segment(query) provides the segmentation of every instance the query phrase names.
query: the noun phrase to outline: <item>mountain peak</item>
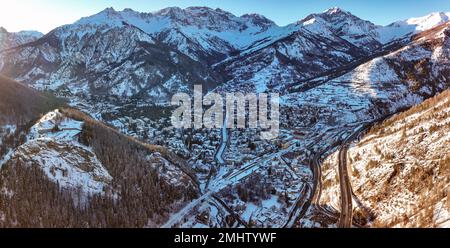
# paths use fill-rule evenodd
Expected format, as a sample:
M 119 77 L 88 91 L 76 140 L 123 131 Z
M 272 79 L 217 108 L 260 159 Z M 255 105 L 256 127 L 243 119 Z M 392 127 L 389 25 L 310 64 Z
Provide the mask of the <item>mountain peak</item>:
M 331 23 L 342 22 L 346 22 L 352 20 L 358 22 L 362 21 L 367 22 L 349 12 L 338 7 L 333 7 L 321 13 L 314 13 L 309 15 L 297 23 L 313 22 L 318 19 L 321 20 L 325 20 L 323 21 Z
M 245 14 L 240 17 L 241 18 L 249 21 L 253 23 L 254 25 L 267 27 L 277 25 L 273 21 L 262 15 L 260 14 L 253 13 L 249 14 Z
M 215 10 L 209 7 L 203 6 L 190 6 L 192 7 L 188 7 L 184 10 L 189 11 L 220 11 L 222 10 L 218 8 Z
M 444 19 L 448 19 L 449 18 L 447 14 L 443 12 L 435 12 L 431 13 L 427 15 L 420 17 L 407 19 L 410 20 L 417 20 L 421 19 L 419 20 L 434 18 Z
M 331 15 L 340 14 L 350 14 L 350 12 L 344 10 L 338 7 L 335 7 L 328 9 L 323 13 Z
M 153 13 L 156 15 L 174 15 L 174 14 L 183 12 L 183 10 L 179 7 L 169 7 L 162 9 L 155 12 Z
M 115 9 L 113 7 L 109 7 L 105 9 L 101 12 L 100 13 L 112 14 L 117 13 Z
M 125 8 L 124 10 L 123 8 L 123 12 L 137 12 L 133 10 L 134 9 L 129 8 Z
M 435 12 L 422 17 L 411 18 L 404 21 L 402 21 L 396 22 L 390 25 L 396 27 L 409 26 L 417 31 L 422 31 L 433 28 L 434 27 L 449 21 L 450 19 L 450 13 L 439 12 Z
M 96 14 L 86 17 L 84 17 L 74 23 L 77 24 L 82 25 L 89 24 L 111 24 L 115 23 L 114 20 L 117 22 L 121 18 L 121 14 L 111 7 L 109 7 Z
M 375 25 L 367 21 L 362 19 L 356 16 L 349 12 L 338 7 L 333 7 L 321 13 L 312 14 L 298 22 L 303 24 L 314 23 L 315 21 L 324 22 L 330 24 L 334 26 L 340 26 L 347 23 L 347 24 L 362 25 Z
M 342 37 L 349 42 L 360 47 L 364 47 L 364 49 L 373 49 L 380 45 L 376 39 L 377 35 L 376 30 L 377 26 L 369 21 L 360 18 L 354 15 L 349 12 L 337 7 L 334 7 L 323 12 L 310 15 L 298 22 L 298 25 L 307 29 L 308 30 L 321 35 L 331 37 L 335 35 Z

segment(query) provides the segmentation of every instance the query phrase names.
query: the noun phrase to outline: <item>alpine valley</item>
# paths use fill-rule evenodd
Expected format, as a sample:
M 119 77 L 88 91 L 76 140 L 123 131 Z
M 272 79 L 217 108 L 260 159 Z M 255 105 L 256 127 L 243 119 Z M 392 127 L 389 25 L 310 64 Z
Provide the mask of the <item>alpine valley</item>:
M 0 192 L 0 227 L 289 227 L 450 227 L 449 122 L 450 71 L 450 13 L 438 12 L 381 26 L 362 19 L 343 9 L 335 8 L 313 14 L 286 26 L 279 26 L 260 14 L 234 15 L 224 10 L 201 7 L 178 8 L 174 7 L 150 13 L 142 13 L 129 9 L 118 11 L 111 8 L 55 29 L 46 34 L 30 31 L 12 33 L 0 27 Z M 259 139 L 260 129 L 175 129 L 171 123 L 171 96 L 181 92 L 192 94 L 194 85 L 202 85 L 205 92 L 280 93 L 280 135 L 274 140 Z

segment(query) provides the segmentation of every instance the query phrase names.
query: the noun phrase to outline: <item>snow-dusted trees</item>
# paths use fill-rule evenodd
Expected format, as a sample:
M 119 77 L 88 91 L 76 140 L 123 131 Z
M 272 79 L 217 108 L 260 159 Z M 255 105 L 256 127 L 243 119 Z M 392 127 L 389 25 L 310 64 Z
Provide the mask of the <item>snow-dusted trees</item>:
M 162 148 L 158 150 L 125 136 L 106 126 L 87 118 L 81 113 L 71 110 L 61 110 L 67 115 L 85 122 L 82 133 L 79 138 L 82 143 L 91 147 L 99 160 L 113 178 L 110 194 L 100 195 L 85 195 L 82 190 L 60 188 L 58 183 L 51 182 L 38 165 L 30 165 L 27 161 L 11 160 L 6 163 L 0 171 L 0 227 L 143 227 L 151 223 L 157 225 L 164 221 L 176 203 L 196 197 L 197 191 L 193 186 L 181 186 L 170 184 L 155 170 L 158 166 L 157 160 L 149 160 L 147 156 L 157 151 L 168 160 L 182 167 L 182 161 Z

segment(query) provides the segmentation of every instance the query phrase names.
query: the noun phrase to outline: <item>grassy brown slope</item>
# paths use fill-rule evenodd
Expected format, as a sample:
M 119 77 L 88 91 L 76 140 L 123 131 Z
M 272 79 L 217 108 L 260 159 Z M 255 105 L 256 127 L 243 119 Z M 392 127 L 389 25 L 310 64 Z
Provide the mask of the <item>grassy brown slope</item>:
M 51 110 L 63 105 L 63 102 L 55 97 L 41 93 L 13 80 L 0 75 L 0 125 L 5 124 L 24 124 Z

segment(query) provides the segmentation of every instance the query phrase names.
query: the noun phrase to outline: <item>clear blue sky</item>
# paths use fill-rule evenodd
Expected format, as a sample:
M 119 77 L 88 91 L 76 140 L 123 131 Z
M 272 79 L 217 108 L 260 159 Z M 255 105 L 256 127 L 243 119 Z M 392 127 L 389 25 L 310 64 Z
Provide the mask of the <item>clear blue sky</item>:
M 143 12 L 149 12 L 172 6 L 186 7 L 191 6 L 209 6 L 214 8 L 218 7 L 238 15 L 246 13 L 257 13 L 262 14 L 273 20 L 280 25 L 285 25 L 300 19 L 313 12 L 321 12 L 326 9 L 337 6 L 350 11 L 360 17 L 381 25 L 385 25 L 397 20 L 421 16 L 437 11 L 450 12 L 450 0 L 313 0 L 195 0 L 93 0 L 13 0 L 1 4 L 0 13 L 0 25 L 11 31 L 28 30 L 37 30 L 43 32 L 47 32 L 54 28 L 63 24 L 71 23 L 84 16 L 91 15 L 111 6 L 118 10 L 128 7 Z

